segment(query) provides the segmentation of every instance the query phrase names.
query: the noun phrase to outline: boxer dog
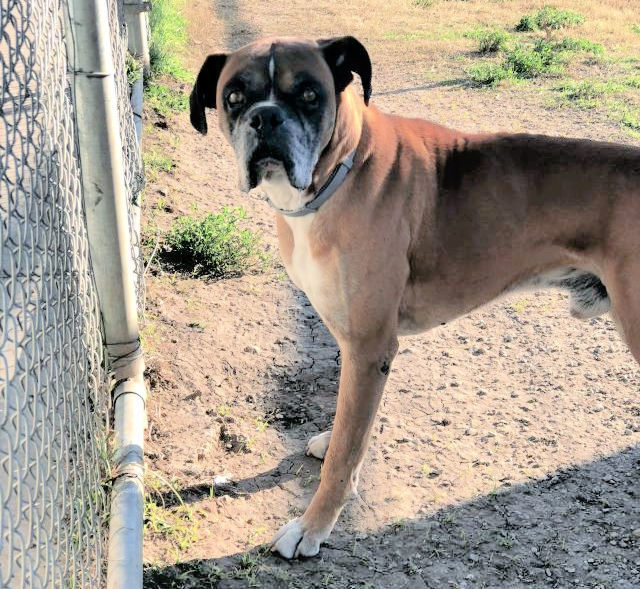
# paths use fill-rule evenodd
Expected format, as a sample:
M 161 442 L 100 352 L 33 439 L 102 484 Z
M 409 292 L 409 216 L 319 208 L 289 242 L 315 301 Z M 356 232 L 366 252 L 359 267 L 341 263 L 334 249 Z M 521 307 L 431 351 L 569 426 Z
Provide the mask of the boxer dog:
M 635 358 L 640 361 L 640 149 L 624 145 L 523 134 L 467 134 L 426 121 L 384 114 L 370 104 L 372 67 L 366 48 L 352 36 L 317 41 L 277 37 L 254 42 L 230 54 L 209 55 L 202 66 L 190 98 L 191 122 L 200 133 L 207 133 L 205 108 L 217 108 L 219 127 L 236 152 L 240 190 L 263 189 L 273 207 L 283 262 L 293 282 L 304 291 L 340 346 L 342 362 L 334 429 L 310 439 L 306 452 L 324 460 L 321 482 L 305 514 L 279 529 L 271 548 L 286 558 L 315 555 L 333 528 L 346 500 L 356 492 L 360 469 L 390 366 L 398 348 L 397 335 L 415 333 L 443 324 L 517 288 L 561 287 L 570 293 L 570 314 L 583 320 L 612 310 Z M 349 86 L 356 72 L 365 91 L 363 99 Z

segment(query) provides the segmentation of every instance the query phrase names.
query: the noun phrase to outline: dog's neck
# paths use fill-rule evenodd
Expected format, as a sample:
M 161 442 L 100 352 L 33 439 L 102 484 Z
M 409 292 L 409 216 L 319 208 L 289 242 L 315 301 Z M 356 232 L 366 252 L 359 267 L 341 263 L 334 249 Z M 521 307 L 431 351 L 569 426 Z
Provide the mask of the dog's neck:
M 338 96 L 336 120 L 331 138 L 321 155 L 313 173 L 313 186 L 318 187 L 323 185 L 338 165 L 348 157 L 356 148 L 360 142 L 362 131 L 364 102 L 350 86 Z
M 267 180 L 263 180 L 261 187 L 275 207 L 285 210 L 296 210 L 303 206 L 314 198 L 318 189 L 324 185 L 340 164 L 355 150 L 359 143 L 362 131 L 362 115 L 363 101 L 350 87 L 338 96 L 336 120 L 331 138 L 322 153 L 314 169 L 312 186 L 307 191 L 301 191 L 291 186 L 284 169 L 276 172 Z

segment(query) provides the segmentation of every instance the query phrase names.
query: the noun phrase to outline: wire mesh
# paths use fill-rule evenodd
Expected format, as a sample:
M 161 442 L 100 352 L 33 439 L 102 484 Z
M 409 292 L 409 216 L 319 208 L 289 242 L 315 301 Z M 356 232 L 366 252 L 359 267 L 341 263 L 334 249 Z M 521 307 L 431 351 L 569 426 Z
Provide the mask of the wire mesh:
M 109 466 L 107 445 L 108 421 L 108 382 L 98 300 L 93 280 L 83 206 L 81 182 L 64 34 L 68 8 L 64 0 L 0 0 L 0 587 L 100 587 L 104 585 L 105 557 L 105 526 L 108 515 Z M 112 40 L 116 62 L 130 205 L 130 219 L 135 219 L 135 198 L 142 186 L 141 163 L 132 123 L 124 65 L 124 31 L 117 0 L 110 0 Z M 137 233 L 132 222 L 133 254 L 136 263 L 140 298 L 142 276 Z

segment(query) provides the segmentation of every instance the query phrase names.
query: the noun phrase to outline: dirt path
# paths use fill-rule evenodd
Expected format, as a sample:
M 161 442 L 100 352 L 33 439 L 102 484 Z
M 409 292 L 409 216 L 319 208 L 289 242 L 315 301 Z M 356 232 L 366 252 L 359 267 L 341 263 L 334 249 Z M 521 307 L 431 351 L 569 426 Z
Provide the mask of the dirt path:
M 259 550 L 284 521 L 302 512 L 317 485 L 321 464 L 303 455 L 307 438 L 331 425 L 340 363 L 336 345 L 306 300 L 277 266 L 267 273 L 209 283 L 167 274 L 150 275 L 148 286 L 148 324 L 145 335 L 151 392 L 147 452 L 148 467 L 178 488 L 192 512 L 189 542 L 183 546 L 172 531 L 147 535 L 145 587 L 524 587 L 640 587 L 640 397 L 640 371 L 607 318 L 581 323 L 569 318 L 567 297 L 558 293 L 531 294 L 504 301 L 422 336 L 402 339 L 361 478 L 360 498 L 348 506 L 319 558 L 290 563 Z M 525 130 L 632 142 L 620 128 L 597 114 L 547 108 L 535 85 L 486 92 L 468 89 L 460 80 L 459 49 L 442 40 L 402 47 L 384 32 L 409 29 L 420 15 L 421 30 L 439 32 L 447 21 L 436 12 L 427 19 L 406 2 L 352 2 L 348 11 L 331 2 L 287 3 L 194 0 L 188 7 L 192 45 L 186 62 L 194 71 L 208 52 L 238 46 L 259 35 L 292 32 L 319 38 L 346 32 L 359 36 L 369 48 L 374 62 L 374 102 L 387 111 L 423 116 L 461 128 Z M 233 155 L 218 133 L 211 114 L 209 136 L 197 136 L 185 115 L 168 120 L 168 128 L 147 140 L 168 152 L 177 163 L 172 173 L 162 174 L 147 189 L 147 221 L 166 229 L 172 218 L 197 208 L 203 212 L 241 204 L 277 259 L 273 217 L 265 204 L 237 192 Z M 493 4 L 498 18 L 510 19 L 532 3 Z M 168 507 L 176 500 L 168 490 L 155 496 Z M 162 198 L 164 213 L 154 208 Z

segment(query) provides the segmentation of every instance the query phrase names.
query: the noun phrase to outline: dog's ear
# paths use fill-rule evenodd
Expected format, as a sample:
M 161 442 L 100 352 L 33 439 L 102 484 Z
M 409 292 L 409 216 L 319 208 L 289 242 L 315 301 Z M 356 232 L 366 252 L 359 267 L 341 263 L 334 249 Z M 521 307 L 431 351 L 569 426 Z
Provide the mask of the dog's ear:
M 210 108 L 216 108 L 216 91 L 218 79 L 227 59 L 226 54 L 215 54 L 207 57 L 199 72 L 193 89 L 190 96 L 190 120 L 195 129 L 204 135 L 207 133 L 207 123 L 205 113 L 205 107 Z
M 371 86 L 372 68 L 367 50 L 357 39 L 351 36 L 320 40 L 318 44 L 333 74 L 336 93 L 342 92 L 353 79 L 352 71 L 360 76 L 364 92 L 364 101 L 367 106 L 372 92 Z

